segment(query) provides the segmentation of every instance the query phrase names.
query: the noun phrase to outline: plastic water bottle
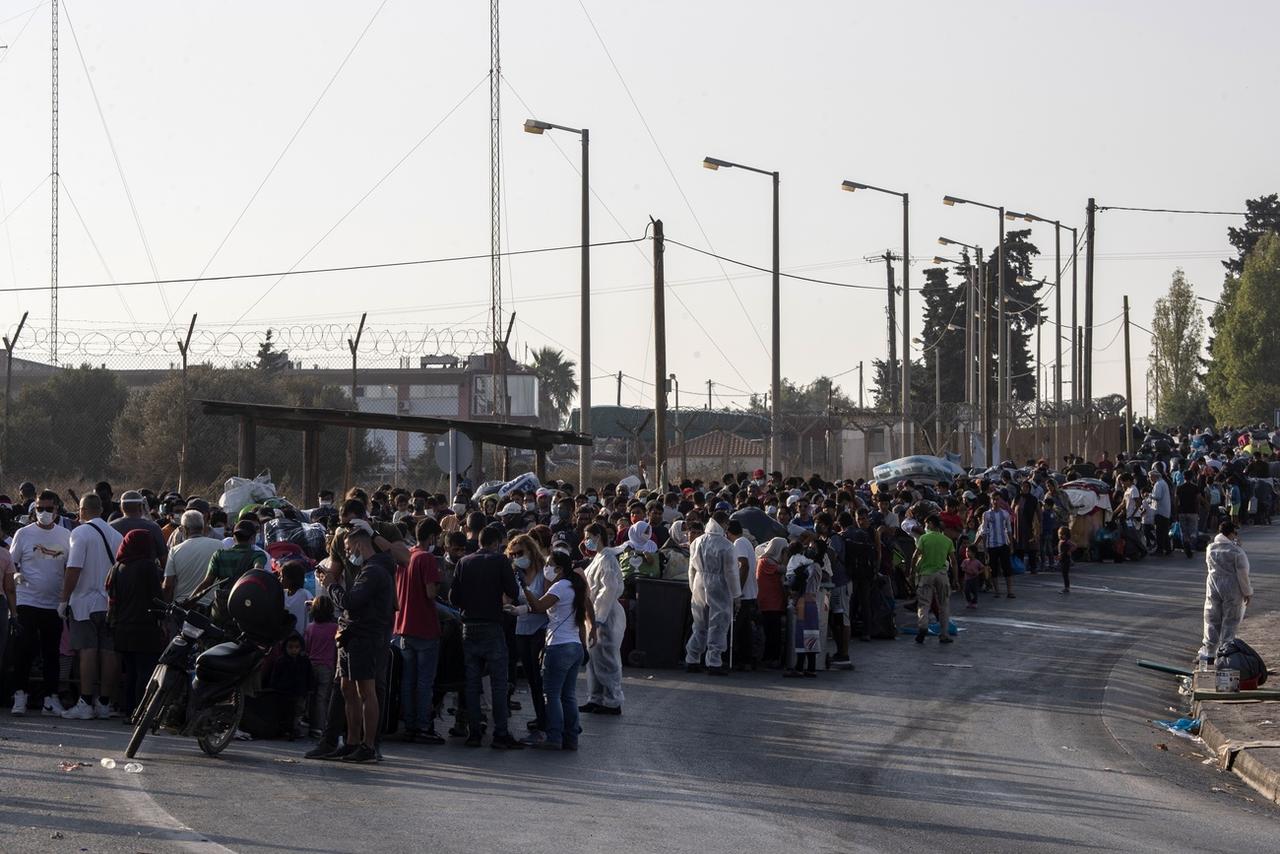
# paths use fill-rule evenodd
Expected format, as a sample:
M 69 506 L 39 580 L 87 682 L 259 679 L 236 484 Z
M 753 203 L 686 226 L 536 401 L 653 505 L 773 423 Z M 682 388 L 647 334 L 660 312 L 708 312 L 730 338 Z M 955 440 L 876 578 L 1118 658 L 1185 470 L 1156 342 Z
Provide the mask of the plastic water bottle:
M 129 762 L 124 767 L 125 772 L 130 773 L 141 773 L 143 770 L 143 765 L 135 762 Z
M 100 764 L 102 768 L 109 770 L 115 769 L 117 764 L 115 760 L 108 757 L 105 757 L 100 760 Z

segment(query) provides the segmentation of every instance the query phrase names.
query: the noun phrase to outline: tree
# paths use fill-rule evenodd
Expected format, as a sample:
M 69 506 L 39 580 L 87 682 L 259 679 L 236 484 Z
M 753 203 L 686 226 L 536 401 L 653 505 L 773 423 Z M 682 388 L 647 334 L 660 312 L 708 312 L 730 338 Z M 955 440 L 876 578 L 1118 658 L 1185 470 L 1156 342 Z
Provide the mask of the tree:
M 894 360 L 892 375 L 893 388 L 887 388 L 889 381 L 888 361 L 884 359 L 872 359 L 872 398 L 874 408 L 885 411 L 898 412 L 901 408 L 900 402 L 901 390 L 901 374 L 902 364 L 900 359 Z M 920 400 L 934 400 L 934 385 L 932 372 L 926 370 L 925 362 L 913 359 L 911 377 L 911 396 L 913 404 L 912 409 L 918 413 Z
M 107 475 L 112 445 L 112 424 L 126 404 L 129 394 L 121 380 L 111 371 L 84 365 L 78 368 L 57 371 L 46 382 L 24 385 L 14 399 L 10 422 L 10 460 L 6 460 L 6 474 L 10 479 L 23 478 L 39 482 L 54 478 L 74 478 L 99 479 Z
M 831 378 L 822 375 L 810 383 L 801 386 L 785 377 L 781 382 L 781 398 L 779 402 L 779 413 L 784 416 L 797 415 L 813 415 L 825 413 L 829 406 L 833 412 L 855 408 L 855 405 Z M 747 408 L 750 412 L 767 416 L 769 412 L 763 395 L 752 394 L 749 398 Z
M 1196 408 L 1193 402 L 1202 388 L 1199 375 L 1200 359 L 1204 344 L 1204 318 L 1193 290 L 1179 267 L 1174 273 L 1167 294 L 1155 301 L 1152 325 L 1152 342 L 1149 360 L 1151 382 L 1157 402 L 1156 421 L 1169 426 L 1180 424 L 1182 417 Z
M 1208 385 L 1210 410 L 1218 424 L 1238 425 L 1271 420 L 1273 409 L 1280 400 L 1280 384 L 1273 367 L 1280 363 L 1280 337 L 1275 333 L 1280 326 L 1280 305 L 1274 297 L 1280 290 L 1280 234 L 1271 233 L 1260 236 L 1246 259 L 1230 305 L 1224 313 L 1215 342 Z
M 531 366 L 537 378 L 539 389 L 539 417 L 543 426 L 554 429 L 560 427 L 569 411 L 578 388 L 573 364 L 565 359 L 563 351 L 547 345 L 532 352 Z
M 273 330 L 269 328 L 265 334 L 265 338 L 257 351 L 255 364 L 258 370 L 268 373 L 276 373 L 293 368 L 287 351 L 276 351 L 273 339 Z
M 111 455 L 115 468 L 136 482 L 157 488 L 176 485 L 182 430 L 182 375 L 174 374 L 158 384 L 134 394 L 107 431 L 113 440 L 114 449 Z M 199 364 L 188 369 L 189 398 L 349 409 L 349 391 L 322 383 L 299 372 L 266 373 L 252 368 L 225 369 Z M 233 418 L 200 415 L 193 407 L 186 478 L 201 491 L 215 491 L 225 478 L 235 473 L 238 426 Z M 276 483 L 301 482 L 303 466 L 301 432 L 261 428 L 257 429 L 256 456 L 261 468 L 270 468 Z M 320 430 L 321 481 L 331 486 L 340 483 L 345 470 L 346 430 L 332 428 Z M 354 464 L 357 475 L 373 470 L 383 462 L 383 454 L 365 430 L 358 430 Z M 295 500 L 309 500 L 315 496 L 294 495 Z
M 1223 262 L 1229 274 L 1237 278 L 1243 271 L 1245 260 L 1262 236 L 1269 233 L 1280 233 L 1280 194 L 1273 193 L 1245 201 L 1246 212 L 1245 223 L 1242 228 L 1228 227 L 1228 240 L 1237 251 L 1237 256 Z

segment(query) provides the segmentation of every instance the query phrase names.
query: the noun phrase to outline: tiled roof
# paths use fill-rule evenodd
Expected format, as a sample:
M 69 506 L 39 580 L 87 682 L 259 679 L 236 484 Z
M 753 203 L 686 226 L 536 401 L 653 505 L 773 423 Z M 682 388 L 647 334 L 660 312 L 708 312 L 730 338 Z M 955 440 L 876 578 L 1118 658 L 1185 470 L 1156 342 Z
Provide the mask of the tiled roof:
M 751 439 L 729 432 L 716 430 L 686 441 L 683 452 L 687 457 L 737 458 L 762 457 L 765 450 L 765 442 L 761 439 Z M 673 457 L 679 456 L 682 452 L 681 446 L 677 444 L 667 452 Z

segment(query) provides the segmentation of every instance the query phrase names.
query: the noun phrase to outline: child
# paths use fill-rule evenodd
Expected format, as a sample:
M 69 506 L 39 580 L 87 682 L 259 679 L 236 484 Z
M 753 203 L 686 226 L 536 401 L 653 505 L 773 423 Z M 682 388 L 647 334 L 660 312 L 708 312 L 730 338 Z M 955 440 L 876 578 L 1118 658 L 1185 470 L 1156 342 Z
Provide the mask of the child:
M 311 621 L 305 632 L 305 648 L 313 676 L 313 685 L 310 698 L 309 722 L 310 736 L 319 738 L 326 727 L 328 707 L 334 684 L 336 661 L 336 625 L 332 599 L 325 597 L 312 600 Z
M 963 588 L 968 610 L 977 608 L 978 594 L 981 587 L 984 564 L 981 554 L 975 546 L 967 546 L 965 550 L 965 557 L 961 564 L 961 569 L 963 576 Z
M 303 638 L 295 633 L 289 636 L 284 643 L 284 654 L 273 662 L 270 673 L 269 687 L 276 692 L 278 700 L 277 711 L 280 731 L 284 732 L 291 742 L 297 737 L 299 722 L 312 686 L 312 671 L 310 661 L 304 652 Z
M 1056 538 L 1059 524 L 1055 503 L 1051 497 L 1044 500 L 1041 512 L 1041 529 L 1039 554 L 1042 566 L 1048 571 L 1053 571 L 1057 542 Z
M 284 606 L 295 618 L 294 631 L 301 637 L 305 632 L 307 625 L 307 593 L 305 589 L 306 565 L 296 560 L 291 560 L 282 565 L 280 573 L 285 596 Z
M 1075 547 L 1070 538 L 1070 527 L 1063 526 L 1058 529 L 1058 548 L 1057 553 L 1058 567 L 1062 575 L 1064 587 L 1060 592 L 1067 595 L 1070 591 L 1070 570 L 1072 557 Z

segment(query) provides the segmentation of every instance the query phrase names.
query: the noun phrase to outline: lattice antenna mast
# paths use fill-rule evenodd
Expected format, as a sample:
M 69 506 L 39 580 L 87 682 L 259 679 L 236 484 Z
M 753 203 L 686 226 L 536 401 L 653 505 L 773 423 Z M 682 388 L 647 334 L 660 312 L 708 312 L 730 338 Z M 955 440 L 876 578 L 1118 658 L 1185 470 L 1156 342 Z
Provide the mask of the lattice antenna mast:
M 52 111 L 51 134 L 51 234 L 50 287 L 51 312 L 50 327 L 50 364 L 58 366 L 58 268 L 59 252 L 58 245 L 59 153 L 59 95 L 58 38 L 59 34 L 58 15 L 59 0 L 54 0 L 51 4 L 52 15 L 51 86 L 51 105 Z
M 501 82 L 499 12 L 500 0 L 491 0 L 490 89 L 490 164 L 491 240 L 491 315 L 490 322 L 493 353 L 491 362 L 492 414 L 497 416 L 505 413 L 505 354 L 502 350 L 503 332 L 503 318 L 501 280 L 501 164 L 500 92 Z

